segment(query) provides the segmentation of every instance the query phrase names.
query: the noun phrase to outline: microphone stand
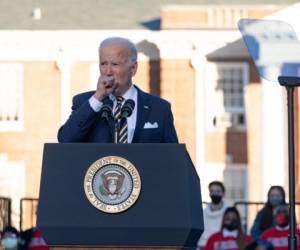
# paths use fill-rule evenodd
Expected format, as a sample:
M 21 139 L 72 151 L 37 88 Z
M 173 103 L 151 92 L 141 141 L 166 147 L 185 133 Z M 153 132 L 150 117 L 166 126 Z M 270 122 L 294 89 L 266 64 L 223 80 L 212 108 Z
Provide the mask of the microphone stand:
M 117 144 L 118 144 L 118 134 L 120 127 L 120 122 L 117 121 L 119 120 L 115 120 L 114 123 L 114 143 Z
M 300 86 L 300 77 L 295 77 L 279 76 L 278 79 L 280 85 L 285 86 L 287 91 L 288 118 L 288 148 L 289 170 L 289 226 L 288 249 L 291 250 L 296 250 L 297 248 L 296 226 L 295 205 L 295 168 L 294 164 L 295 160 L 294 138 L 294 88 Z
M 115 119 L 114 120 L 114 143 L 117 144 L 118 144 L 118 136 L 121 126 L 122 121 L 126 120 L 132 113 L 133 109 L 134 109 L 135 105 L 134 101 L 131 99 L 127 99 L 121 109 L 121 118 L 119 121 Z

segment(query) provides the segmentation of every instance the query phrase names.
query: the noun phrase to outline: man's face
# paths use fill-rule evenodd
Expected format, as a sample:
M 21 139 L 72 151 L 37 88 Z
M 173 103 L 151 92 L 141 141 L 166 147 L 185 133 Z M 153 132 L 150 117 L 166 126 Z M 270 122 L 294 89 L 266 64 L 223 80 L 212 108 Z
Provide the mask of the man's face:
M 223 196 L 223 192 L 222 188 L 218 185 L 211 185 L 211 187 L 209 189 L 210 194 L 218 194 Z
M 130 57 L 130 52 L 127 46 L 123 44 L 113 44 L 104 46 L 100 50 L 100 74 L 108 77 L 112 77 L 115 85 L 115 89 L 113 93 L 116 96 L 124 94 L 130 86 L 132 77 L 135 75 L 137 68 L 137 63 L 130 60 L 129 55 Z
M 218 185 L 211 185 L 209 189 L 209 193 L 213 203 L 218 204 L 221 202 L 224 195 L 222 188 Z

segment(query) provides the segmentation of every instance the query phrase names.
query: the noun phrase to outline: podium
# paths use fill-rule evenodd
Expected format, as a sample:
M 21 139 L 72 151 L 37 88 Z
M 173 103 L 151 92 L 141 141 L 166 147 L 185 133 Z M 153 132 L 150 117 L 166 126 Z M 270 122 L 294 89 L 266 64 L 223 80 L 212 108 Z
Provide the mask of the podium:
M 203 231 L 203 219 L 199 177 L 183 144 L 118 144 L 84 143 L 65 143 L 61 144 L 49 143 L 44 146 L 40 192 L 37 219 L 37 224 L 47 244 L 54 249 L 87 248 L 112 249 L 116 248 L 137 249 L 191 249 L 195 248 L 197 242 Z M 105 157 L 115 157 L 126 160 L 132 164 L 139 173 L 140 181 L 140 190 L 139 195 L 134 204 L 122 212 L 108 212 L 100 210 L 89 200 L 86 184 L 87 180 L 96 180 L 101 177 L 89 178 L 89 171 L 98 174 L 95 166 L 99 166 L 99 159 L 106 159 Z

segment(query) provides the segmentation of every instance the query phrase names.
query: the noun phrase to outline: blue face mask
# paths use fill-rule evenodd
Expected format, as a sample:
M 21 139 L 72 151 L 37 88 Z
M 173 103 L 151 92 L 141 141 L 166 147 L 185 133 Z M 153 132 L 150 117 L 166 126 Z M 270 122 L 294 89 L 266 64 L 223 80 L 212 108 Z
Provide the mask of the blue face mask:
M 272 206 L 272 207 L 276 207 L 281 204 L 283 203 L 283 199 L 279 197 L 271 197 L 269 200 L 269 201 Z
M 6 237 L 8 238 L 3 238 L 1 242 L 1 243 L 5 250 L 6 249 L 12 249 L 16 248 L 18 243 L 17 238 Z

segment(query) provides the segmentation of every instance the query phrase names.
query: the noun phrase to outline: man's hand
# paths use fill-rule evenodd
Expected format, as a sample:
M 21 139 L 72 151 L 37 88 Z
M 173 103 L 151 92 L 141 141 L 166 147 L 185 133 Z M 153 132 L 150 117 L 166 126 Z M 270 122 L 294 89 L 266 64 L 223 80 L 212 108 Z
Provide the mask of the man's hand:
M 102 101 L 102 99 L 114 91 L 116 87 L 115 81 L 114 77 L 110 76 L 102 76 L 100 75 L 98 79 L 97 87 L 96 92 L 94 95 L 94 96 L 97 100 Z

